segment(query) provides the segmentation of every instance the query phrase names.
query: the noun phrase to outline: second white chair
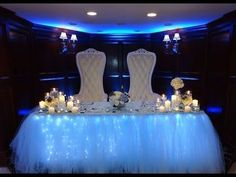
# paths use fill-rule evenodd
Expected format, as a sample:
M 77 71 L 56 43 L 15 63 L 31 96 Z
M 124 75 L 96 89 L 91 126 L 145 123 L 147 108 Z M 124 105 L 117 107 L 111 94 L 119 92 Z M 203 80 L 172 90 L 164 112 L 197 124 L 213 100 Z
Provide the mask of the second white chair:
M 138 49 L 138 50 L 128 53 L 127 58 L 127 62 L 130 75 L 130 86 L 129 91 L 130 99 L 133 101 L 155 101 L 160 95 L 153 92 L 151 84 L 152 75 L 156 62 L 156 57 L 155 53 L 147 51 L 144 49 Z

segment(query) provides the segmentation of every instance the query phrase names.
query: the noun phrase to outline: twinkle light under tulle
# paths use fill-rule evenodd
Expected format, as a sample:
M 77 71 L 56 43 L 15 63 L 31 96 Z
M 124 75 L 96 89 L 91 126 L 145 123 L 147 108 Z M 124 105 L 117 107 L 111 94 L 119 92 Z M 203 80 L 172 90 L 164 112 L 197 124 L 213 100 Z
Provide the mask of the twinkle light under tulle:
M 224 172 L 224 164 L 221 147 L 218 136 L 211 123 L 208 117 L 204 112 L 194 113 L 130 114 L 58 114 L 50 115 L 34 112 L 27 117 L 23 122 L 17 134 L 11 144 L 13 152 L 12 160 L 18 173 L 220 173 Z

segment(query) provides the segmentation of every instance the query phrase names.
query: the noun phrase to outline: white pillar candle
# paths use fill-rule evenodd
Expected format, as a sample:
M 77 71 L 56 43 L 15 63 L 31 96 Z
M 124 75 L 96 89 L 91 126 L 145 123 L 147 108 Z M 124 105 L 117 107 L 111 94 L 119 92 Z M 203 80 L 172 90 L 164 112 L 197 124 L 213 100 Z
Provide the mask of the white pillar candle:
M 40 101 L 39 103 L 39 107 L 42 109 L 46 108 L 45 107 L 45 102 L 44 101 Z
M 197 107 L 198 105 L 198 100 L 194 99 L 193 101 L 192 99 L 192 105 Z
M 189 106 L 185 106 L 184 111 L 186 112 L 190 112 L 191 111 L 191 107 Z
M 171 98 L 171 102 L 173 102 L 173 103 L 177 101 L 177 96 L 176 95 L 172 95 Z
M 49 107 L 48 110 L 49 113 L 55 113 L 55 108 L 53 107 Z
M 180 110 L 178 109 L 180 108 L 176 107 L 173 109 L 177 112 Z
M 162 106 L 160 106 L 159 111 L 161 112 L 165 112 L 165 108 L 162 104 Z
M 73 106 L 71 110 L 72 112 L 73 113 L 77 113 L 78 111 L 78 107 L 74 106 L 74 108 Z
M 72 109 L 73 105 L 73 101 L 68 101 L 67 104 L 67 109 L 70 110 Z
M 80 100 L 77 100 L 77 104 L 80 104 Z
M 171 102 L 168 100 L 166 100 L 165 103 L 165 107 L 168 111 L 170 108 Z
M 59 95 L 59 102 L 61 103 L 65 102 L 65 96 L 63 95 Z

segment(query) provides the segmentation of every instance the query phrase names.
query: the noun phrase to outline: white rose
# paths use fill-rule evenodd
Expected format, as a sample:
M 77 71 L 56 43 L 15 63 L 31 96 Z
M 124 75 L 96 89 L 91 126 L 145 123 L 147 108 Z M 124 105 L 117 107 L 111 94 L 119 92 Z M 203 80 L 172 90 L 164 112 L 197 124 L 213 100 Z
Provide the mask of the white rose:
M 118 91 L 114 91 L 114 94 L 120 97 L 122 93 L 123 92 Z
M 171 84 L 172 88 L 173 86 L 175 90 L 176 88 L 176 90 L 181 88 L 184 87 L 184 84 L 182 79 L 177 77 L 173 79 L 172 78 Z
M 121 97 L 119 95 L 115 95 L 114 98 L 116 100 L 117 100 Z

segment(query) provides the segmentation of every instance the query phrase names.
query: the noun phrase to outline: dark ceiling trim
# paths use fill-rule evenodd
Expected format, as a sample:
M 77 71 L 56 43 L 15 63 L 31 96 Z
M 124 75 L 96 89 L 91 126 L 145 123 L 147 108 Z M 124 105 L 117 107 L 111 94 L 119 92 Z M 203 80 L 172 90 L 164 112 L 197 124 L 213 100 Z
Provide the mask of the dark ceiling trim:
M 22 25 L 26 25 L 26 26 L 30 27 L 34 24 L 33 23 L 27 20 L 16 15 L 16 13 L 10 10 L 0 6 L 0 16 L 2 16 L 3 17 L 5 21 L 11 22 L 13 20 Z

